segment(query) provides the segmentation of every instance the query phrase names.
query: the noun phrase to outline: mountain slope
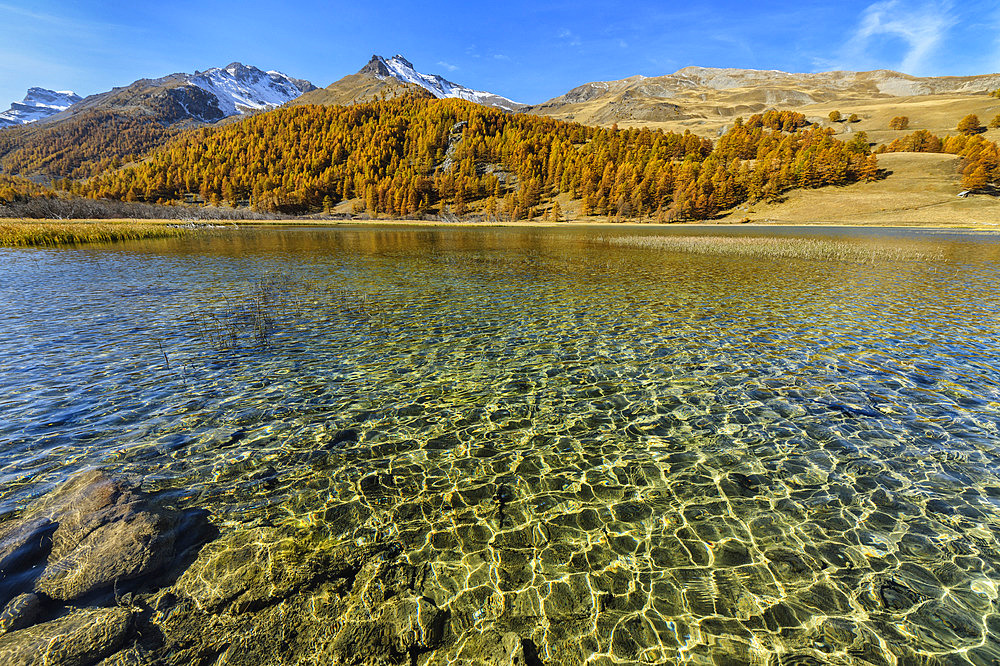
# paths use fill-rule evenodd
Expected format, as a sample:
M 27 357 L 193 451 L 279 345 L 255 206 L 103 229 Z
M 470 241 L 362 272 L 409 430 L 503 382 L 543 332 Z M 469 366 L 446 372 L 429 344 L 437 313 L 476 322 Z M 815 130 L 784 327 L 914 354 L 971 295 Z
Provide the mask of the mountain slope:
M 327 106 L 343 106 L 376 101 L 380 99 L 395 99 L 400 97 L 435 98 L 431 93 L 422 87 L 411 83 L 402 82 L 394 78 L 380 79 L 370 74 L 359 72 L 344 77 L 327 87 L 307 92 L 288 104 L 292 106 L 311 104 Z
M 356 74 L 346 76 L 323 90 L 310 93 L 297 100 L 296 104 L 349 104 L 371 101 L 384 97 L 389 99 L 401 96 L 408 96 L 461 99 L 509 111 L 517 111 L 526 106 L 496 94 L 472 89 L 450 81 L 437 74 L 428 75 L 418 72 L 410 62 L 399 54 L 388 60 L 378 55 L 373 55 L 370 61 Z
M 771 70 L 725 69 L 687 67 L 667 76 L 649 77 L 635 76 L 620 80 L 588 83 L 530 109 L 531 113 L 593 124 L 627 123 L 632 124 L 673 122 L 695 127 L 702 120 L 730 119 L 772 108 L 791 108 L 830 102 L 847 103 L 859 101 L 938 95 L 974 95 L 1000 88 L 1000 74 L 963 77 L 916 77 L 888 70 L 857 72 L 789 73 Z
M 67 109 L 74 104 L 79 102 L 83 99 L 71 91 L 54 91 L 37 87 L 31 87 L 22 102 L 13 102 L 10 109 L 0 114 L 0 129 L 7 127 L 35 122 L 49 117 Z
M 129 85 L 87 97 L 68 111 L 53 117 L 50 122 L 62 120 L 77 114 L 96 110 L 133 113 L 150 116 L 163 123 L 172 124 L 185 121 L 214 122 L 230 116 L 277 107 L 315 88 L 310 82 L 293 78 L 279 72 L 262 70 L 235 62 L 223 68 L 214 68 L 193 74 L 177 73 L 155 79 L 141 79 Z
M 144 79 L 88 97 L 31 125 L 10 127 L 0 132 L 0 168 L 8 173 L 57 177 L 84 177 L 131 159 L 162 143 L 186 126 L 217 122 L 226 118 L 277 107 L 315 88 L 311 83 L 272 71 L 266 71 L 232 62 L 226 68 L 214 68 L 193 74 L 179 73 L 155 79 Z
M 478 211 L 487 218 L 515 219 L 562 216 L 552 196 L 579 200 L 580 214 L 652 219 L 706 219 L 747 201 L 776 199 L 790 189 L 839 185 L 878 177 L 878 164 L 864 139 L 841 143 L 825 129 L 808 126 L 802 114 L 786 111 L 754 116 L 732 128 L 717 144 L 690 134 L 588 127 L 525 114 L 512 114 L 463 100 L 403 98 L 356 105 L 287 107 L 207 130 L 188 131 L 167 147 L 150 153 L 139 163 L 70 186 L 73 193 L 100 198 L 151 201 L 201 201 L 297 214 L 330 210 L 342 201 L 354 211 L 397 216 Z

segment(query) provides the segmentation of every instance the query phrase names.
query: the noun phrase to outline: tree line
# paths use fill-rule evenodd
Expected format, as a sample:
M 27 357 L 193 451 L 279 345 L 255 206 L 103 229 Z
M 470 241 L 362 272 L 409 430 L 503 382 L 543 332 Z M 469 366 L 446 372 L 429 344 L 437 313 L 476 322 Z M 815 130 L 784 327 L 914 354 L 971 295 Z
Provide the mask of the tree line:
M 85 182 L 63 183 L 68 190 L 87 197 L 150 202 L 186 201 L 247 206 L 257 210 L 298 214 L 329 209 L 342 201 L 353 200 L 357 211 L 400 217 L 435 211 L 524 219 L 544 213 L 558 193 L 579 200 L 582 214 L 669 219 L 706 219 L 745 201 L 775 199 L 791 188 L 844 184 L 878 177 L 877 163 L 863 132 L 847 143 L 834 138 L 832 130 L 810 125 L 801 113 L 771 111 L 738 121 L 716 142 L 693 135 L 646 129 L 599 128 L 523 114 L 513 115 L 464 101 L 403 98 L 342 107 L 305 106 L 279 109 L 223 126 L 188 131 L 134 165 L 105 172 Z

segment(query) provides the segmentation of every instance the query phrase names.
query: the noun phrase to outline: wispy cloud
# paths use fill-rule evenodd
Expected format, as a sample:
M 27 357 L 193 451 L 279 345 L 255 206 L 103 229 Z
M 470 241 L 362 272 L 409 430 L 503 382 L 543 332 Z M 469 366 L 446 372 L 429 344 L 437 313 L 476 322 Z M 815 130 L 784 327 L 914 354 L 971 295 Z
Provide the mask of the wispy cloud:
M 119 29 L 125 27 L 115 23 L 70 17 L 63 14 L 54 14 L 34 11 L 0 1 L 0 14 L 14 15 L 35 24 L 43 24 L 49 27 L 70 31 L 88 31 L 112 29 Z
M 582 45 L 582 42 L 579 36 L 567 29 L 560 29 L 557 33 L 556 37 L 566 43 L 567 45 L 577 47 Z
M 908 3 L 904 6 L 899 0 L 886 0 L 872 4 L 866 8 L 861 16 L 859 25 L 844 47 L 843 59 L 848 63 L 871 65 L 873 61 L 868 52 L 879 45 L 879 41 L 888 38 L 901 39 L 906 45 L 906 51 L 896 63 L 873 63 L 877 65 L 894 67 L 908 73 L 921 73 L 929 58 L 940 44 L 948 31 L 958 21 L 952 13 L 952 2 L 927 2 L 915 5 Z
M 442 67 L 451 72 L 458 70 L 459 68 L 458 66 L 442 61 L 438 61 L 437 64 Z
M 511 59 L 510 57 L 504 54 L 494 54 L 493 57 L 496 60 L 506 61 L 510 61 Z

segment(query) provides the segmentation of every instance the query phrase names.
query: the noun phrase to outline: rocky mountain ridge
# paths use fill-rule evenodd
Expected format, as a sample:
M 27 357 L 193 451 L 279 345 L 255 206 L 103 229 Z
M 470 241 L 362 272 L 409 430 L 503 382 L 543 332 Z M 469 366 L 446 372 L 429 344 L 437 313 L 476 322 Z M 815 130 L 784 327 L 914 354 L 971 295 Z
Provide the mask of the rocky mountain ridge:
M 792 107 L 836 101 L 870 100 L 939 95 L 969 95 L 982 94 L 1000 88 L 1000 73 L 963 77 L 917 77 L 890 70 L 879 70 L 864 72 L 837 71 L 814 73 L 791 73 L 775 70 L 692 67 L 681 69 L 669 75 L 650 77 L 638 75 L 618 80 L 589 82 L 576 87 L 564 94 L 529 108 L 528 112 L 591 123 L 604 124 L 623 121 L 646 122 L 676 121 L 689 118 L 731 116 L 753 113 L 775 107 Z
M 21 102 L 13 102 L 10 109 L 0 113 L 0 129 L 7 127 L 32 123 L 49 117 L 67 109 L 83 99 L 71 91 L 55 91 L 37 87 L 28 88 L 27 94 Z
M 58 122 L 89 111 L 108 111 L 152 116 L 161 123 L 170 124 L 186 121 L 212 123 L 233 116 L 277 107 L 315 88 L 309 81 L 293 78 L 278 71 L 265 71 L 235 61 L 223 68 L 213 68 L 193 73 L 176 73 L 153 79 L 141 79 L 127 85 L 80 99 L 42 118 L 49 122 Z

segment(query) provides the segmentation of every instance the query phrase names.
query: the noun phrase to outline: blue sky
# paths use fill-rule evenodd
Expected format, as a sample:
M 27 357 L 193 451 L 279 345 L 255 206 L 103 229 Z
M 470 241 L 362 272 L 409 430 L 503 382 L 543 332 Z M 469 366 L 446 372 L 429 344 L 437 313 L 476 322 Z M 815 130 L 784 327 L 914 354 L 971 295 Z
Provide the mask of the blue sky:
M 421 72 L 442 74 L 453 81 L 529 103 L 541 102 L 588 81 L 666 74 L 688 65 L 808 71 L 890 68 L 918 75 L 967 75 L 1000 71 L 1000 4 L 995 0 L 953 2 L 928 0 L 751 2 L 731 0 L 610 3 L 525 1 L 405 3 L 387 0 L 372 2 L 175 1 L 171 2 L 111 1 L 0 0 L 0 110 L 34 85 L 88 95 L 142 78 L 225 65 L 234 60 L 308 79 L 321 87 L 361 68 L 372 54 L 404 54 Z

